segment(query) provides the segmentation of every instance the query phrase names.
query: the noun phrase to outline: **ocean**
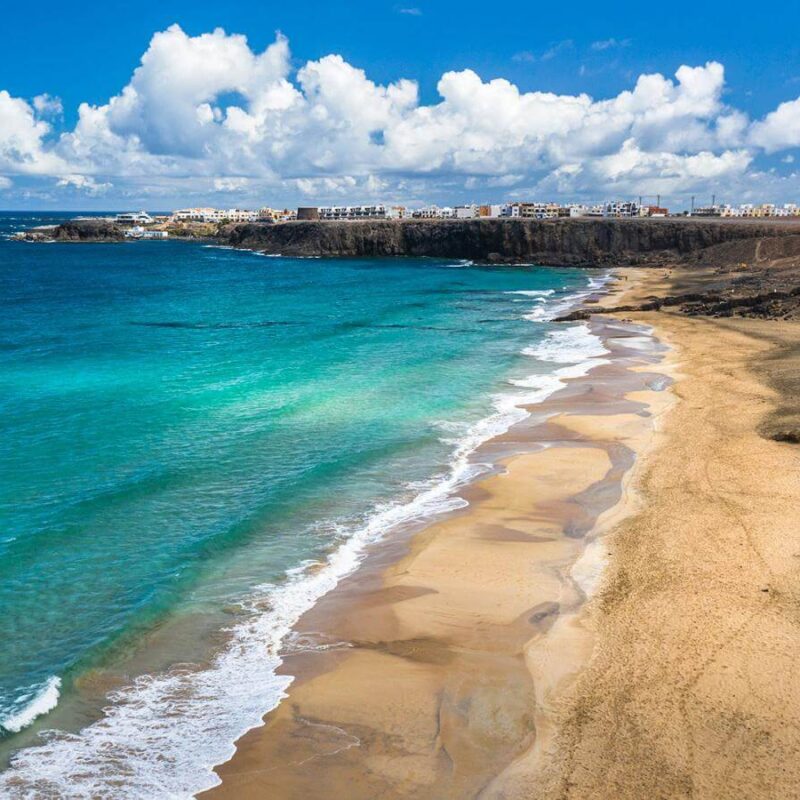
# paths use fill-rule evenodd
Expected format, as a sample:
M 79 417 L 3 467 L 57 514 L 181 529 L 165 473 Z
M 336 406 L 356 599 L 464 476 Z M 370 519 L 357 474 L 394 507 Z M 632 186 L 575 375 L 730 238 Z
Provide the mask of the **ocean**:
M 186 797 L 217 782 L 211 768 L 231 756 L 234 741 L 279 702 L 291 679 L 274 673 L 298 616 L 358 565 L 366 549 L 405 526 L 460 507 L 457 488 L 491 468 L 475 453 L 480 444 L 527 416 L 521 404 L 534 403 L 598 362 L 605 350 L 584 324 L 553 324 L 551 317 L 591 292 L 605 279 L 601 271 L 527 266 L 491 267 L 438 258 L 330 259 L 270 257 L 198 243 L 173 241 L 83 245 L 20 243 L 7 238 L 17 229 L 58 221 L 65 215 L 0 213 L 0 472 L 0 703 L 1 795 L 25 797 Z

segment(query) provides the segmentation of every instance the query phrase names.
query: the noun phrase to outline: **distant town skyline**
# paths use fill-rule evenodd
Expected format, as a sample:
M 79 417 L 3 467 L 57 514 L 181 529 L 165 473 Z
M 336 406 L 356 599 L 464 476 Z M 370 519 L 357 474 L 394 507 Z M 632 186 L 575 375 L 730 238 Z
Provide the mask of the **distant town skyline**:
M 608 8 L 579 3 L 564 10 L 512 7 L 497 10 L 472 1 L 446 8 L 441 4 L 349 3 L 346 14 L 314 1 L 297 8 L 265 8 L 247 1 L 225 10 L 204 2 L 132 11 L 122 4 L 103 4 L 101 14 L 80 14 L 80 25 L 53 3 L 45 2 L 34 26 L 19 7 L 3 12 L 10 32 L 0 57 L 0 208 L 86 210 L 168 209 L 183 205 L 235 206 L 384 203 L 412 205 L 531 200 L 589 203 L 642 197 L 677 209 L 719 201 L 730 204 L 797 201 L 800 148 L 800 49 L 793 39 L 800 9 L 766 7 L 742 27 L 734 4 L 725 12 L 693 7 L 690 15 L 665 15 L 663 27 L 639 16 L 633 3 Z

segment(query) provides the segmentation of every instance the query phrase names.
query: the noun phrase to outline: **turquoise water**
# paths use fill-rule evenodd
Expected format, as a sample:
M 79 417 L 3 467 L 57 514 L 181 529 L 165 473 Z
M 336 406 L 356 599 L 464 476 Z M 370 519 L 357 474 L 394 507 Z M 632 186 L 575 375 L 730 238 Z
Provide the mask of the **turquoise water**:
M 581 358 L 534 357 L 536 344 L 557 342 L 545 311 L 588 287 L 587 271 L 525 267 L 502 268 L 431 259 L 346 260 L 273 258 L 185 242 L 145 242 L 111 245 L 31 245 L 0 239 L 0 473 L 0 721 L 3 737 L 15 737 L 31 723 L 46 727 L 55 702 L 66 703 L 79 677 L 134 648 L 144 634 L 174 617 L 198 619 L 197 630 L 231 623 L 230 605 L 244 600 L 233 615 L 241 664 L 225 661 L 225 669 L 275 667 L 264 655 L 264 643 L 281 638 L 298 612 L 357 562 L 357 547 L 341 549 L 353 536 L 359 545 L 391 529 L 391 523 L 452 507 L 449 488 L 470 476 L 466 458 L 473 445 L 515 419 L 514 398 L 529 375 L 549 377 L 555 366 Z M 275 701 L 264 688 L 237 700 L 246 711 L 217 732 L 222 739 Z M 52 792 L 65 758 L 53 744 L 36 758 Z M 321 584 L 310 583 L 299 568 L 305 561 L 338 559 Z M 0 214 L 0 234 L 32 224 L 30 215 Z M 196 656 L 198 644 L 189 638 L 175 645 L 174 660 Z M 124 741 L 119 718 L 102 732 L 105 743 Z M 154 682 L 148 713 L 158 715 L 159 685 Z M 233 675 L 229 670 L 204 687 L 209 693 Z M 264 638 L 252 654 L 241 642 Z M 266 687 L 279 695 L 285 684 Z M 117 761 L 133 757 L 122 748 Z

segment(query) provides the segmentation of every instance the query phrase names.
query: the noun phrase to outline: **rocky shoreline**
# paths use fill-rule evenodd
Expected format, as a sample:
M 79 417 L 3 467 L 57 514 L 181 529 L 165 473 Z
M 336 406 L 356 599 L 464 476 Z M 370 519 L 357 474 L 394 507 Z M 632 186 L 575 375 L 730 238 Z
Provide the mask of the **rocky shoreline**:
M 253 223 L 196 226 L 178 225 L 167 226 L 171 234 L 205 238 L 229 246 L 288 256 L 333 256 L 352 257 L 413 256 L 449 257 L 499 263 L 532 262 L 556 266 L 618 266 L 663 265 L 681 262 L 746 261 L 759 256 L 759 250 L 766 248 L 773 256 L 800 255 L 800 221 L 672 219 L 602 219 L 580 218 L 552 220 L 511 219 L 435 220 L 369 220 L 354 222 L 304 221 L 279 224 Z M 126 228 L 109 220 L 72 220 L 54 227 L 24 232 L 20 238 L 57 241 L 123 241 Z
M 133 240 L 125 235 L 130 228 L 108 219 L 87 219 L 70 220 L 60 224 L 36 227 L 17 233 L 13 238 L 18 241 L 41 243 L 112 243 Z M 148 226 L 149 230 L 166 231 L 170 238 L 216 241 L 219 226 L 203 223 L 178 223 Z
M 690 315 L 733 316 L 790 319 L 800 318 L 800 221 L 698 219 L 577 219 L 553 220 L 504 219 L 329 222 L 304 221 L 279 224 L 177 225 L 166 228 L 172 238 L 202 239 L 226 246 L 291 257 L 388 257 L 405 256 L 467 259 L 478 262 L 499 264 L 532 263 L 553 266 L 592 267 L 645 267 L 683 270 L 691 279 L 691 291 L 678 295 L 647 299 L 644 303 L 608 309 L 621 312 L 673 308 Z M 83 242 L 124 242 L 125 227 L 106 220 L 73 220 L 48 229 L 31 229 L 18 237 L 30 241 Z M 588 312 L 580 310 L 564 319 L 584 318 Z

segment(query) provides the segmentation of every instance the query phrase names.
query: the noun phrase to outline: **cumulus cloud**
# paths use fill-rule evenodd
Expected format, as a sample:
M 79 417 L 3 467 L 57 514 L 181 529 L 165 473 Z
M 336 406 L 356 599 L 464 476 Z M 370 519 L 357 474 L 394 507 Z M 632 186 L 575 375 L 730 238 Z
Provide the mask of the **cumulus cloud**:
M 60 116 L 63 112 L 63 105 L 60 98 L 44 93 L 33 98 L 33 107 L 40 116 Z
M 91 195 L 103 194 L 114 186 L 110 182 L 102 183 L 97 182 L 93 177 L 79 174 L 70 174 L 61 177 L 57 182 L 57 187 L 66 187 L 75 189 Z
M 12 181 L 8 178 L 0 175 L 0 191 L 8 189 L 13 185 Z
M 716 188 L 745 186 L 752 177 L 757 154 L 800 146 L 800 99 L 784 103 L 758 122 L 724 102 L 725 74 L 719 62 L 680 67 L 671 78 L 659 73 L 640 75 L 631 87 L 610 98 L 522 90 L 503 77 L 485 81 L 471 69 L 447 72 L 438 80 L 438 101 L 421 105 L 416 81 L 405 78 L 381 85 L 339 55 L 328 55 L 293 68 L 288 40 L 280 34 L 263 52 L 253 52 L 245 37 L 217 30 L 193 37 L 175 25 L 155 34 L 127 84 L 104 104 L 81 103 L 75 127 L 57 135 L 50 120 L 62 113 L 59 99 L 41 94 L 30 102 L 0 90 L 0 173 L 30 182 L 56 178 L 56 188 L 93 195 L 116 192 L 122 197 L 187 197 L 239 194 L 282 203 L 291 199 L 445 199 L 443 193 L 468 190 L 497 197 L 505 189 L 572 195 L 679 193 L 712 183 Z M 574 45 L 565 40 L 539 56 L 518 53 L 518 60 L 551 58 Z M 626 39 L 594 42 L 595 51 L 624 46 Z
M 781 103 L 776 110 L 768 114 L 763 121 L 757 122 L 752 129 L 750 139 L 753 144 L 764 149 L 769 153 L 789 148 L 800 146 L 800 97 L 792 101 Z
M 65 165 L 52 149 L 45 146 L 44 141 L 51 129 L 50 125 L 36 116 L 34 108 L 22 99 L 13 97 L 5 90 L 0 90 L 0 169 L 11 174 L 50 174 L 61 171 Z

